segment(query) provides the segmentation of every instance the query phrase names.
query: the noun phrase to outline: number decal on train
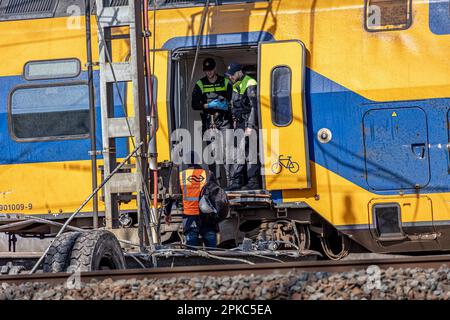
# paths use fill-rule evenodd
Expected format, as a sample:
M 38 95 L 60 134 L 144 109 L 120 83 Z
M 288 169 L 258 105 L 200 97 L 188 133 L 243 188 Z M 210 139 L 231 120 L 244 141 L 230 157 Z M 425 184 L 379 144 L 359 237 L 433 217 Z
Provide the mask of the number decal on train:
M 16 204 L 0 204 L 0 211 L 19 211 L 28 210 L 32 210 L 33 206 L 33 204 L 31 203 L 23 204 L 25 203 L 18 203 Z

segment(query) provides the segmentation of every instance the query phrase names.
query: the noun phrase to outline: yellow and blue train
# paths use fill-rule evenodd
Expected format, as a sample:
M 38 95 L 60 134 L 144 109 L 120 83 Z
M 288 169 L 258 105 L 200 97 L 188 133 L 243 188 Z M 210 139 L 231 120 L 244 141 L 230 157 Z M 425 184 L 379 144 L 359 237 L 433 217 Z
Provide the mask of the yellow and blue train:
M 253 226 L 253 216 L 258 221 L 293 220 L 302 227 L 303 235 L 311 233 L 328 240 L 328 248 L 338 256 L 331 243 L 343 237 L 372 252 L 432 251 L 450 250 L 450 59 L 450 0 L 444 0 L 254 0 L 220 0 L 211 2 L 203 36 L 199 36 L 205 1 L 159 1 L 149 16 L 154 46 L 153 52 L 158 118 L 158 161 L 170 161 L 170 133 L 177 128 L 193 129 L 192 124 L 200 116 L 189 109 L 190 76 L 197 44 L 200 40 L 200 57 L 212 56 L 217 60 L 219 72 L 231 61 L 241 62 L 258 79 L 260 127 L 267 133 L 260 135 L 261 151 L 265 160 L 262 175 L 264 189 L 269 191 L 271 202 L 267 209 L 244 209 L 241 218 Z M 0 220 L 3 225 L 16 221 L 24 214 L 59 219 L 74 211 L 91 191 L 91 173 L 85 39 L 84 0 L 3 0 L 0 6 Z M 114 60 L 126 60 L 129 53 L 129 43 L 122 35 L 128 31 L 120 29 L 115 33 Z M 24 234 L 49 234 L 48 226 L 25 224 L 19 228 L 2 230 Z M 92 207 L 86 206 L 78 224 L 89 226 Z M 130 148 L 124 138 L 116 147 L 124 157 Z M 97 69 L 94 73 L 97 95 L 99 75 Z M 101 150 L 101 137 L 98 129 L 97 150 Z M 132 204 L 124 204 L 122 210 L 133 210 Z M 117 6 L 127 1 L 111 1 Z M 101 105 L 96 98 L 97 115 Z M 194 75 L 202 75 L 199 68 Z M 94 48 L 97 39 L 94 31 Z

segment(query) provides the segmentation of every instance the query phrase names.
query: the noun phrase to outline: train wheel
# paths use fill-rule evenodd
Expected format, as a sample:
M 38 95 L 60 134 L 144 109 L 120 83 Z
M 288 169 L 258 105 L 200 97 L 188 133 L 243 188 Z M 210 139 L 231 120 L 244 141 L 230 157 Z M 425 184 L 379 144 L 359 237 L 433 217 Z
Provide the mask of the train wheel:
M 80 232 L 68 232 L 62 234 L 58 237 L 52 242 L 48 252 L 45 257 L 43 265 L 43 271 L 46 273 L 50 273 L 65 272 L 67 268 L 70 263 L 71 255 L 72 250 L 76 241 L 81 234 Z
M 83 233 L 76 241 L 71 254 L 71 263 L 67 270 L 70 272 L 78 271 L 85 272 L 101 270 L 106 270 L 125 269 L 125 259 L 120 245 L 116 237 L 111 232 L 104 230 L 95 230 L 93 231 Z
M 311 241 L 311 237 L 309 227 L 305 225 L 300 225 L 296 224 L 298 243 L 299 250 L 308 250 L 310 249 Z

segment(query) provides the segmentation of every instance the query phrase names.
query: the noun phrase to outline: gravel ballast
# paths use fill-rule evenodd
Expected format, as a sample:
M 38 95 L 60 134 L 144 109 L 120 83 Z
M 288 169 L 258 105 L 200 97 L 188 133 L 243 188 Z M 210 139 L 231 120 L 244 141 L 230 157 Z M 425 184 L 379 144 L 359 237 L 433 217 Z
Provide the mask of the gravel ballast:
M 383 299 L 393 300 L 404 299 L 428 299 L 433 300 L 450 299 L 450 269 L 446 266 L 436 269 L 425 269 L 415 268 L 397 269 L 389 268 L 383 271 L 376 266 L 371 266 L 363 270 L 338 273 L 314 272 L 291 272 L 283 274 L 223 276 L 216 277 L 208 276 L 190 278 L 186 277 L 171 278 L 165 279 L 123 280 L 113 281 L 109 279 L 99 282 L 94 280 L 89 283 L 79 283 L 73 282 L 62 285 L 53 285 L 42 283 L 25 283 L 18 285 L 9 285 L 3 282 L 0 287 L 0 300 L 11 300 L 15 299 L 30 300 L 39 300 L 84 299 L 89 300 L 106 299 L 111 300 L 124 299 L 179 300 L 186 299 L 215 300 L 230 300 L 241 299 L 260 300 L 281 299 L 314 300 L 327 299 L 340 300 Z

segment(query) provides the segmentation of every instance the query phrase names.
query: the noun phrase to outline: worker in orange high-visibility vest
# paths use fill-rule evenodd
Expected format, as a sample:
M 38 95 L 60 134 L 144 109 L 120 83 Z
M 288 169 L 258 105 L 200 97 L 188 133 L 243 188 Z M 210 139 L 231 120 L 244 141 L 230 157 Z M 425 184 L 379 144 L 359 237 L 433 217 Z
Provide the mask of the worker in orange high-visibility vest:
M 196 157 L 195 151 L 190 153 L 190 164 L 183 163 L 179 175 L 180 187 L 182 196 L 183 216 L 183 232 L 185 236 L 187 245 L 196 247 L 199 246 L 199 236 L 201 235 L 205 247 L 210 248 L 215 248 L 217 244 L 218 221 L 212 215 L 206 214 L 201 212 L 199 204 L 202 191 L 209 179 L 215 179 L 213 173 L 199 165 L 195 163 Z M 166 223 L 170 224 L 171 220 L 171 212 L 174 201 L 168 200 L 165 205 L 165 216 Z

